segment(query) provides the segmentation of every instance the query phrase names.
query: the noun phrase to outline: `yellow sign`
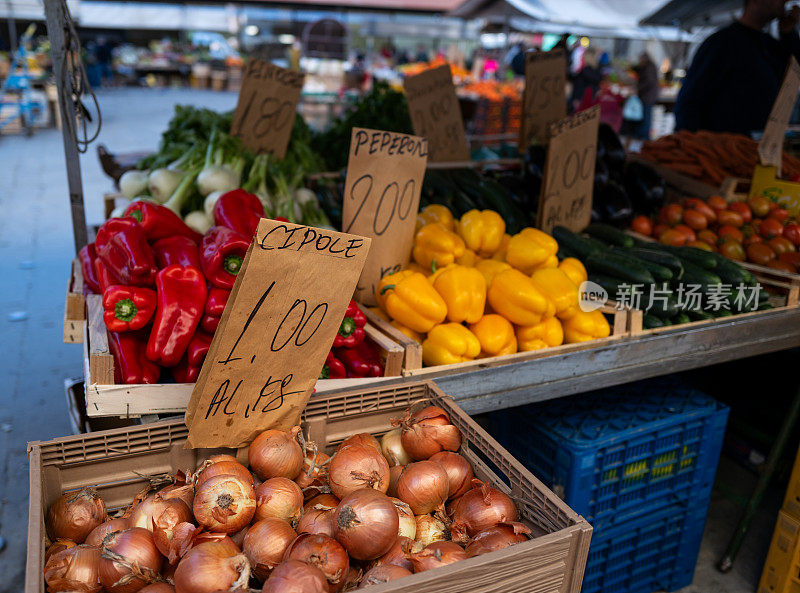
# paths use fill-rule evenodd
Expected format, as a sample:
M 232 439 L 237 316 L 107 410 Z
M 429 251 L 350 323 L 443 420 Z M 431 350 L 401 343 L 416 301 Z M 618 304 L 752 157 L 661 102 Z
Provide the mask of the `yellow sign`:
M 763 196 L 777 203 L 788 211 L 791 216 L 800 216 L 800 183 L 785 181 L 777 178 L 777 168 L 773 166 L 765 166 L 757 164 L 755 168 L 750 190 L 749 197 Z

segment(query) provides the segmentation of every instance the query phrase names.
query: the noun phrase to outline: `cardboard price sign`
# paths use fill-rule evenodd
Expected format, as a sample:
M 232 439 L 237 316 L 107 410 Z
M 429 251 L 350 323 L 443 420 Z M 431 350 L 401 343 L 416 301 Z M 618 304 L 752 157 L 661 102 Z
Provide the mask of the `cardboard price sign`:
M 791 56 L 782 85 L 774 103 L 765 127 L 763 136 L 759 144 L 758 151 L 761 164 L 776 166 L 780 175 L 782 161 L 782 153 L 785 134 L 797 96 L 800 85 L 800 66 L 795 58 Z
M 427 141 L 420 137 L 353 127 L 343 201 L 343 231 L 372 238 L 370 251 L 356 291 L 356 300 L 369 305 L 376 305 L 374 290 L 383 276 L 397 272 L 408 263 L 415 229 L 416 217 L 427 160 Z
M 281 68 L 268 62 L 251 58 L 246 65 L 241 88 L 231 128 L 231 134 L 240 137 L 244 146 L 256 153 L 270 153 L 281 159 L 285 155 L 304 81 L 304 73 Z
M 436 162 L 459 161 L 469 161 L 470 155 L 459 104 L 456 94 L 449 65 L 444 65 L 405 79 L 404 86 L 407 97 L 410 114 L 415 133 L 426 138 L 428 142 L 430 160 Z
M 580 231 L 588 225 L 591 219 L 591 214 L 599 121 L 599 107 L 596 106 L 550 125 L 550 142 L 547 155 L 537 217 L 537 227 L 549 234 L 555 225 L 560 225 L 576 232 Z
M 548 140 L 549 125 L 566 117 L 566 99 L 565 94 L 567 62 L 564 50 L 557 49 L 548 52 L 530 51 L 525 53 L 525 83 L 519 141 L 518 145 L 521 153 L 534 141 L 544 145 Z
M 315 384 L 362 270 L 370 245 L 371 239 L 262 218 L 244 262 L 192 394 L 185 417 L 189 432 L 187 447 L 239 447 L 248 443 L 260 432 L 269 428 L 287 429 L 297 424 Z

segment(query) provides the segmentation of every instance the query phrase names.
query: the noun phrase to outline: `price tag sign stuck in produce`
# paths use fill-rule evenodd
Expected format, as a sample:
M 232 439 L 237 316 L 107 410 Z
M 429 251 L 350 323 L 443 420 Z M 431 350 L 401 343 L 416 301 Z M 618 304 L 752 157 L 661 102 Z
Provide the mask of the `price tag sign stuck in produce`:
M 345 185 L 343 211 L 343 231 L 371 238 L 372 244 L 356 292 L 356 300 L 368 305 L 376 305 L 374 290 L 383 276 L 397 272 L 408 263 L 415 229 L 416 218 L 427 159 L 427 142 L 423 137 L 353 127 Z
M 304 73 L 281 68 L 263 60 L 252 59 L 247 62 L 235 112 L 231 127 L 231 134 L 240 137 L 245 148 L 259 154 L 268 153 L 280 158 L 284 157 L 290 137 L 304 81 Z
M 548 131 L 551 124 L 566 117 L 566 102 L 565 91 L 567 66 L 565 52 L 559 48 L 548 52 L 530 51 L 525 53 L 525 86 L 523 96 L 523 106 L 518 147 L 523 153 L 532 142 L 543 144 L 548 143 Z
M 578 233 L 590 223 L 591 215 L 599 119 L 599 106 L 595 106 L 550 125 L 550 142 L 545 163 L 544 176 L 537 217 L 538 226 L 542 231 L 550 233 L 554 226 L 560 225 Z
M 186 423 L 189 429 L 187 448 L 210 447 L 239 447 L 248 443 L 260 432 L 269 428 L 287 429 L 297 424 L 318 377 L 364 265 L 371 243 L 369 238 L 266 219 L 262 219 L 224 312 L 187 408 Z
M 791 56 L 783 82 L 772 108 L 766 124 L 763 136 L 758 147 L 759 157 L 761 164 L 776 166 L 780 175 L 782 162 L 784 137 L 797 97 L 800 84 L 800 66 L 795 58 Z
M 449 65 L 443 65 L 405 79 L 404 85 L 413 127 L 416 134 L 428 139 L 429 157 L 432 162 L 469 161 L 470 156 L 459 103 L 456 94 Z

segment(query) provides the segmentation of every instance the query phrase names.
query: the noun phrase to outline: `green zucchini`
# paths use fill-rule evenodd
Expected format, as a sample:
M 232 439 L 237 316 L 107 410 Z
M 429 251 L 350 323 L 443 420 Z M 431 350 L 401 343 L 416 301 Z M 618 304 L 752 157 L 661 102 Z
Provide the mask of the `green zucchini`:
M 649 271 L 657 282 L 670 282 L 673 278 L 673 274 L 670 268 L 639 257 L 632 253 L 633 249 L 624 249 L 617 247 L 611 247 L 611 253 L 618 253 L 624 256 L 631 257 L 635 259 L 645 268 Z
M 684 273 L 680 281 L 685 285 L 700 285 L 704 287 L 715 284 L 722 284 L 722 279 L 716 274 L 709 271 L 686 260 L 684 260 Z
M 607 251 L 604 253 L 592 252 L 584 261 L 588 269 L 596 273 L 614 276 L 632 283 L 645 284 L 652 284 L 656 281 L 650 271 L 638 260 L 632 257 L 624 256 L 618 251 Z
M 715 318 L 712 315 L 705 311 L 701 310 L 697 310 L 693 311 L 688 311 L 688 315 L 692 320 L 697 321 L 710 320 Z
M 583 261 L 592 253 L 605 250 L 606 246 L 595 240 L 585 237 L 579 235 L 562 226 L 555 226 L 551 233 L 561 247 L 561 244 L 571 251 L 577 254 L 579 259 Z
M 666 302 L 664 302 L 660 299 L 653 299 L 654 302 L 649 302 L 650 307 L 646 312 L 664 319 L 669 319 L 680 313 L 681 311 L 677 298 L 672 293 L 666 296 Z M 649 300 L 649 292 L 644 296 Z
M 645 262 L 650 262 L 668 268 L 672 273 L 672 279 L 679 280 L 683 273 L 683 267 L 680 259 L 670 253 L 651 248 L 636 247 L 626 250 L 626 251 L 644 263 Z
M 721 309 L 714 311 L 710 311 L 710 313 L 714 318 L 729 317 L 733 315 L 733 312 L 728 309 L 721 308 Z
M 649 314 L 645 314 L 643 317 L 643 322 L 642 324 L 644 329 L 651 329 L 663 327 L 667 324 L 660 318 L 656 316 Z
M 712 252 L 692 247 L 683 247 L 661 246 L 663 250 L 675 255 L 684 262 L 690 263 L 707 270 L 712 270 L 716 269 L 717 261 Z
M 609 299 L 616 300 L 619 284 L 630 284 L 627 281 L 617 278 L 602 274 L 591 273 L 588 278 L 588 280 L 595 283 L 602 287 L 608 294 Z
M 589 236 L 605 243 L 622 247 L 629 248 L 634 246 L 634 242 L 633 238 L 616 228 L 606 224 L 598 223 L 594 223 L 589 225 L 584 229 L 584 233 L 588 234 Z
M 717 261 L 717 266 L 714 271 L 722 280 L 725 283 L 731 285 L 733 289 L 741 283 L 748 284 L 750 275 L 746 270 L 731 260 L 718 253 L 711 253 Z
M 672 317 L 672 323 L 676 325 L 681 324 L 690 323 L 691 319 L 686 312 L 682 312 Z

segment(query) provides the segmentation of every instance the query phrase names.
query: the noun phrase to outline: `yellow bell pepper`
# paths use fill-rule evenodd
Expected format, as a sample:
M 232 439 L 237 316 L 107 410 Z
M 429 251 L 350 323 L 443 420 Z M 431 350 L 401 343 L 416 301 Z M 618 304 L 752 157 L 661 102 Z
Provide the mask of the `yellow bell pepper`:
M 543 269 L 557 269 L 559 262 L 556 254 L 550 256 L 543 262 L 534 267 L 534 272 Z
M 506 254 L 506 262 L 529 276 L 538 266 L 554 261 L 557 267 L 557 260 L 555 256 L 558 250 L 558 244 L 550 235 L 533 228 L 526 228 L 510 238 Z
M 465 213 L 458 222 L 456 229 L 458 234 L 464 241 L 467 247 L 483 257 L 488 257 L 498 250 L 505 232 L 505 223 L 502 217 L 495 211 L 474 209 Z
M 424 208 L 418 213 L 416 223 L 416 231 L 428 224 L 435 223 L 440 223 L 446 228 L 451 231 L 455 231 L 455 220 L 449 209 L 445 206 L 437 204 L 430 204 Z
M 372 307 L 368 307 L 368 310 L 374 314 L 381 319 L 387 322 L 391 322 L 391 319 L 385 311 L 377 306 Z
M 486 298 L 486 282 L 482 274 L 476 269 L 455 264 L 437 272 L 428 279 L 447 305 L 447 320 L 459 323 L 466 321 L 468 323 L 475 323 L 483 316 Z
M 423 340 L 423 335 L 405 326 L 394 320 L 389 323 L 395 328 L 408 337 L 421 344 Z
M 572 281 L 576 286 L 580 287 L 580 285 L 588 279 L 588 274 L 583 264 L 577 258 L 568 257 L 562 260 L 558 266 Z
M 505 355 L 517 352 L 517 340 L 515 334 L 513 325 L 502 316 L 495 314 L 486 314 L 476 323 L 470 324 L 469 328 L 478 339 L 481 345 L 481 358 Z
M 465 248 L 463 240 L 456 234 L 448 230 L 439 223 L 433 223 L 423 226 L 416 234 L 412 254 L 414 261 L 424 269 L 432 269 L 432 265 L 435 261 L 436 268 L 444 267 L 455 262 L 456 258 L 463 256 Z
M 481 259 L 475 252 L 470 249 L 465 249 L 463 255 L 457 258 L 456 259 L 455 263 L 465 266 L 470 267 L 474 267 Z
M 534 285 L 550 300 L 554 303 L 557 317 L 563 320 L 571 318 L 578 310 L 579 304 L 578 288 L 560 268 L 543 268 L 534 272 L 531 278 Z
M 478 339 L 469 329 L 458 323 L 445 323 L 434 327 L 428 334 L 427 338 L 422 342 L 422 352 L 423 362 L 429 366 L 458 363 L 472 360 L 480 354 L 481 345 Z
M 579 310 L 574 316 L 567 320 L 563 321 L 564 332 L 565 336 L 565 343 L 571 343 L 582 342 L 600 338 L 608 337 L 610 334 L 610 327 L 608 322 L 601 311 L 597 310 L 586 312 Z
M 543 318 L 552 317 L 555 313 L 555 305 L 535 286 L 530 278 L 518 270 L 510 269 L 498 273 L 492 281 L 488 291 L 488 300 L 493 310 L 515 324 L 520 325 L 534 325 L 540 322 Z
M 423 274 L 405 270 L 382 278 L 376 290 L 376 299 L 378 303 L 389 315 L 393 319 L 412 330 L 423 333 L 430 331 L 434 326 L 445 320 L 447 313 L 447 305 Z
M 506 257 L 508 245 L 511 238 L 509 234 L 505 233 L 496 252 L 490 257 L 495 260 L 504 262 L 506 261 Z
M 516 326 L 515 331 L 518 344 L 518 349 L 520 352 L 529 351 L 558 346 L 562 344 L 564 340 L 564 333 L 562 324 L 556 317 L 551 317 L 537 324 L 529 326 Z
M 492 281 L 496 274 L 505 270 L 512 269 L 510 265 L 504 262 L 493 259 L 485 259 L 477 263 L 475 267 L 485 278 L 487 286 L 490 286 Z
M 421 273 L 427 276 L 430 272 L 430 268 L 426 269 L 421 266 L 414 261 L 410 261 L 404 269 L 407 270 L 416 272 Z

